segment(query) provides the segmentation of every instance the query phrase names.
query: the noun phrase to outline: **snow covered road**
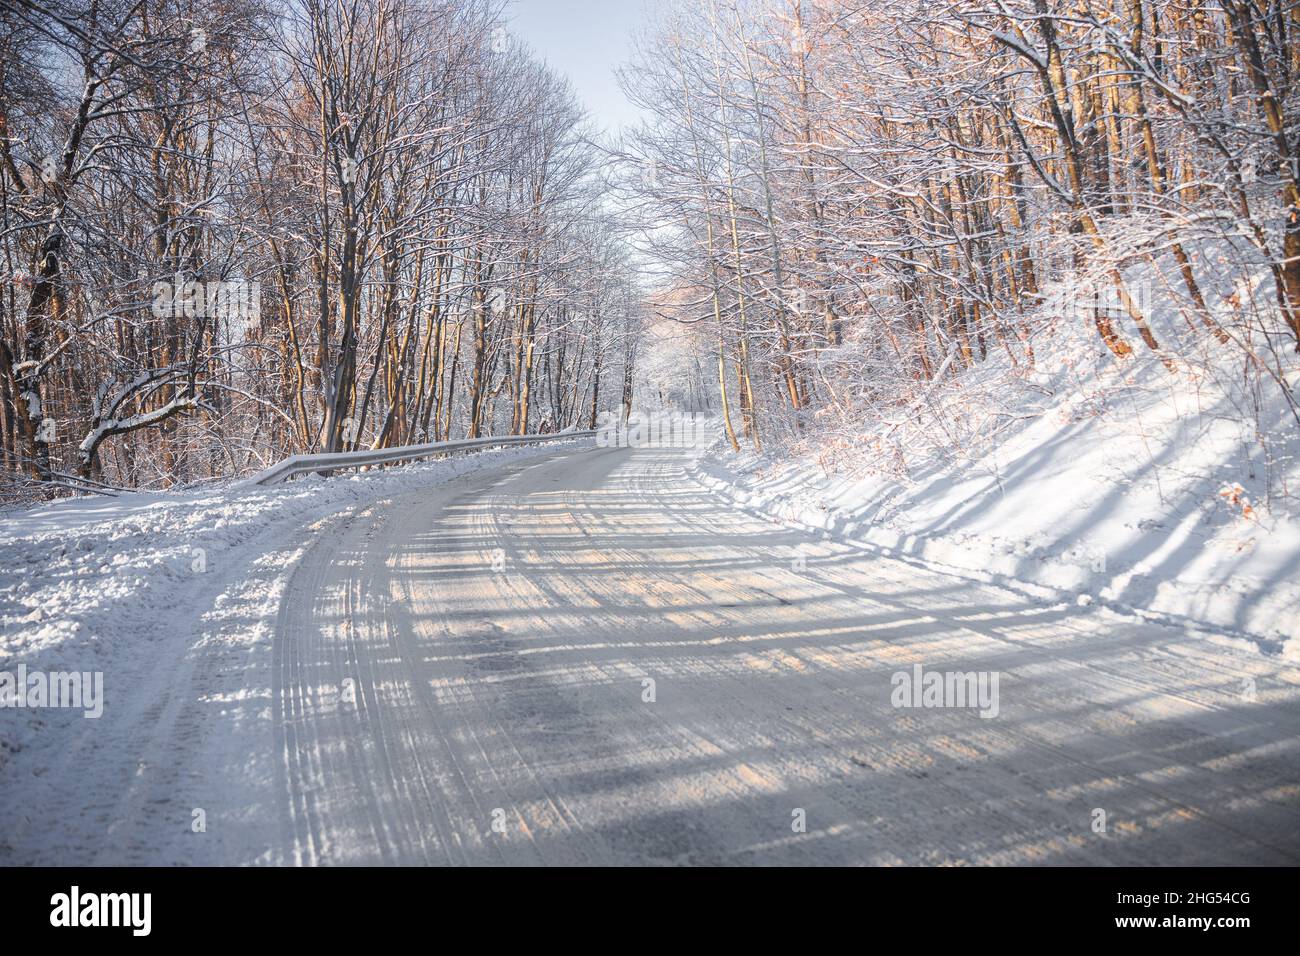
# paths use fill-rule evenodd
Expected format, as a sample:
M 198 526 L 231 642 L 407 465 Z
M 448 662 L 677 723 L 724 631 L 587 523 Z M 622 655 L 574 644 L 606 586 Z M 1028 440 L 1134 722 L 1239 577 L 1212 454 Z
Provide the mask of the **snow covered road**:
M 190 654 L 154 662 L 119 727 L 105 751 L 96 721 L 66 722 L 64 757 L 33 781 L 15 782 L 22 754 L 9 767 L 2 800 L 12 831 L 0 839 L 0 862 L 363 864 L 1292 864 L 1300 862 L 1300 685 L 1283 662 L 1094 607 L 1047 603 L 780 527 L 732 507 L 685 476 L 688 451 L 605 449 L 550 453 L 351 507 L 318 525 L 302 548 L 287 547 L 225 582 Z M 969 706 L 899 707 L 896 684 L 922 670 L 998 675 L 996 715 Z M 266 639 L 241 639 L 268 623 L 241 593 L 279 588 L 279 615 Z

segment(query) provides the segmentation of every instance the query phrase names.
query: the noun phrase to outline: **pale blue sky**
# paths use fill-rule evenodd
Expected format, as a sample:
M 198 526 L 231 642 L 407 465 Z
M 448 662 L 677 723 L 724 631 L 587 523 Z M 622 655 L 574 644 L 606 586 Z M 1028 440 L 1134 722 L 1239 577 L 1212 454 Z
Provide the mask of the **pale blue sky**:
M 630 55 L 630 38 L 654 0 L 513 0 L 510 9 L 511 29 L 527 42 L 556 70 L 568 76 L 579 96 L 599 126 L 611 132 L 637 119 L 636 111 L 618 89 L 613 72 Z

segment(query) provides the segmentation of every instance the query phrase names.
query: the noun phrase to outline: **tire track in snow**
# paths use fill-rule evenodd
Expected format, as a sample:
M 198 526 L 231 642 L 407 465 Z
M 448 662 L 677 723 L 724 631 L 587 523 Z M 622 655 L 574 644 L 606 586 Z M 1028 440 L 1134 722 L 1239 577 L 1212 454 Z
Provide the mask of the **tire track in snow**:
M 1249 713 L 1215 700 L 1207 682 L 1238 671 L 1231 655 L 1145 623 L 1107 622 L 1069 608 L 1044 608 L 1013 594 L 770 526 L 689 482 L 679 453 L 607 452 L 569 456 L 474 477 L 445 494 L 405 496 L 361 523 L 301 582 L 305 591 L 343 594 L 346 600 L 316 598 L 302 627 L 324 633 L 333 663 L 289 688 L 290 718 L 309 709 L 320 686 L 355 668 L 359 682 L 357 718 L 301 732 L 298 785 L 285 787 L 297 820 L 291 836 L 305 860 L 481 863 L 688 862 L 1279 862 L 1296 858 L 1297 801 L 1281 771 L 1296 742 L 1296 692 L 1287 689 Z M 889 706 L 889 674 L 915 661 L 1004 670 L 1004 716 L 987 722 L 970 711 L 896 711 Z M 1088 807 L 1111 806 L 1118 832 L 1099 839 L 1088 832 Z M 636 695 L 638 675 L 659 676 L 660 701 L 644 706 Z M 791 834 L 788 812 L 795 805 L 808 810 L 809 833 Z M 510 815 L 507 835 L 489 832 L 490 811 L 500 806 Z M 790 548 L 812 546 L 804 573 L 789 569 Z M 505 553 L 506 571 L 490 570 L 495 547 Z M 337 749 L 348 762 L 321 757 Z

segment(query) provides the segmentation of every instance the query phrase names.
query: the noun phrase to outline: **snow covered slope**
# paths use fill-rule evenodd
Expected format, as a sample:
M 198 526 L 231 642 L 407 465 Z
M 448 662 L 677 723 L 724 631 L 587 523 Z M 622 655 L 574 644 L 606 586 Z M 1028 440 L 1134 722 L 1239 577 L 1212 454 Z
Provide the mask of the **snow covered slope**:
M 1246 638 L 1267 653 L 1300 656 L 1300 422 L 1282 386 L 1296 395 L 1300 362 L 1282 336 L 1270 342 L 1242 312 L 1267 315 L 1272 285 L 1236 281 L 1201 249 L 1197 267 L 1221 277 L 1207 296 L 1238 341 L 1227 346 L 1191 329 L 1167 287 L 1153 280 L 1150 268 L 1129 274 L 1131 287 L 1149 290 L 1143 297 L 1172 371 L 1145 348 L 1130 325 L 1125 330 L 1138 352 L 1120 363 L 1102 347 L 1087 315 L 1069 305 L 1082 299 L 1077 288 L 1058 287 L 1036 317 L 1035 363 L 1012 365 L 1003 353 L 924 394 L 904 413 L 856 408 L 841 420 L 821 419 L 793 446 L 770 454 L 733 456 L 721 445 L 696 473 L 746 506 L 961 571 L 1070 592 L 1082 602 L 1099 601 L 1204 623 L 1216 632 Z M 1248 376 L 1243 344 L 1259 358 Z

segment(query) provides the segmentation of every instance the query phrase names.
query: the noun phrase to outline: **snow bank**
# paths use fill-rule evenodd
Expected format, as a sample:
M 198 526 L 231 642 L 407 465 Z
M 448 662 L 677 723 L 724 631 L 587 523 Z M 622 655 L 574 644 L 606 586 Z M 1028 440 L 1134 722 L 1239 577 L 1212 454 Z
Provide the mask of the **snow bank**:
M 928 394 L 906 413 L 855 411 L 838 423 L 822 420 L 802 439 L 771 455 L 733 455 L 721 445 L 695 466 L 695 477 L 746 507 L 774 518 L 976 576 L 1020 585 L 1074 601 L 1092 601 L 1200 625 L 1249 642 L 1264 653 L 1300 656 L 1300 425 L 1283 388 L 1296 395 L 1300 363 L 1283 337 L 1271 341 L 1240 319 L 1242 298 L 1254 300 L 1265 314 L 1272 286 L 1255 274 L 1247 283 L 1225 268 L 1216 272 L 1211 248 L 1198 250 L 1198 266 L 1207 276 L 1207 297 L 1219 309 L 1216 318 L 1244 338 L 1273 371 L 1248 379 L 1243 350 L 1192 329 L 1173 297 L 1163 293 L 1149 269 L 1128 275 L 1133 284 L 1151 289 L 1148 313 L 1166 355 L 1177 356 L 1171 372 L 1127 329 L 1136 357 L 1118 363 L 1101 345 L 1087 317 L 1059 307 L 1069 296 L 1057 291 L 1053 318 L 1036 317 L 1035 363 L 1014 365 L 1000 353 Z
M 589 438 L 569 443 L 511 447 L 329 479 L 307 478 L 268 488 L 227 485 L 196 491 L 69 499 L 0 514 L 0 671 L 14 673 L 21 663 L 30 671 L 135 673 L 161 654 L 185 653 L 206 628 L 249 580 L 268 578 L 258 591 L 259 634 L 242 636 L 251 640 L 269 640 L 279 591 L 274 580 L 287 577 L 293 557 L 309 539 L 314 522 L 400 491 L 441 484 L 467 473 L 591 443 Z M 0 769 L 12 753 L 31 745 L 49 723 L 81 718 L 80 712 L 6 708 L 0 714 Z

